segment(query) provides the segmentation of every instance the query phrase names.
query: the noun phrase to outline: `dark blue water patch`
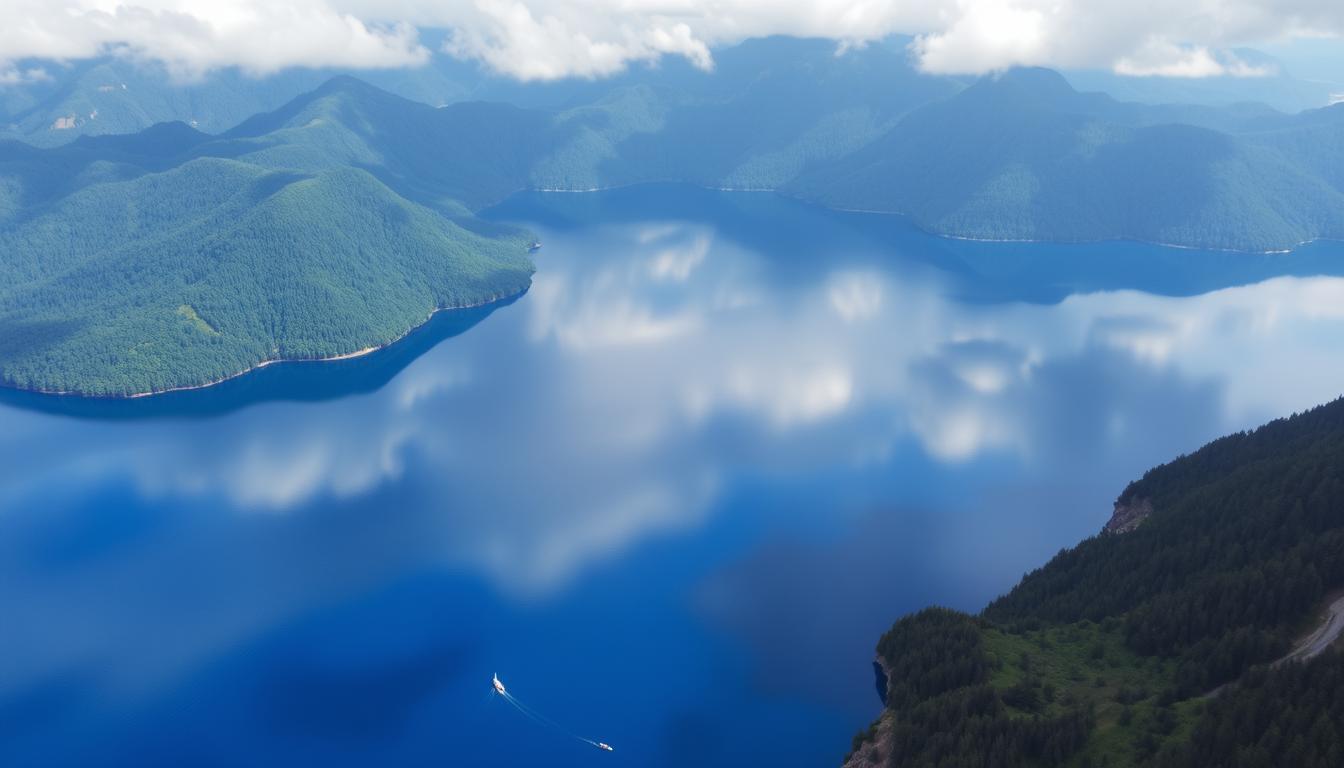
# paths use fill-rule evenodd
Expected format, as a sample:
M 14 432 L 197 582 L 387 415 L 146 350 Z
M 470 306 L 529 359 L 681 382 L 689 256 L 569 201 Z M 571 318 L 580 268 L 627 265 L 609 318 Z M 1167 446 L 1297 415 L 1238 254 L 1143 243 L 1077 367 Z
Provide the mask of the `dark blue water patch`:
M 97 680 L 93 676 L 72 671 L 31 685 L 16 691 L 9 691 L 0 696 L 0 746 L 0 756 L 4 756 L 6 765 L 59 765 L 60 761 L 52 759 L 55 751 L 72 752 L 74 745 L 67 741 L 69 735 L 59 727 L 59 723 L 78 723 L 81 717 L 90 717 L 92 692 L 96 690 Z M 89 751 L 81 748 L 74 757 L 88 761 L 94 757 Z M 60 745 L 59 750 L 53 749 L 53 745 Z
M 889 680 L 887 675 L 881 664 L 875 660 L 872 664 L 875 677 L 875 683 L 876 689 L 880 703 L 885 707 L 887 705 L 887 701 L 889 686 Z
M 0 545 L 0 555 L 6 564 L 24 563 L 29 570 L 55 575 L 67 570 L 84 566 L 103 557 L 114 557 L 147 545 L 164 532 L 169 516 L 162 510 L 156 510 L 140 505 L 136 490 L 123 486 L 102 488 L 97 509 L 91 510 L 79 503 L 73 488 L 26 499 L 23 511 L 16 511 L 10 525 L 10 535 Z
M 146 397 L 116 398 L 50 394 L 0 387 L 0 405 L 83 419 L 135 421 L 154 419 L 194 419 L 216 417 L 264 402 L 324 402 L 377 391 L 425 352 L 446 340 L 469 331 L 499 309 L 510 306 L 523 294 L 476 307 L 438 312 L 397 342 L 360 357 L 323 361 L 287 361 L 270 364 L 208 387 L 165 392 Z
M 1344 276 L 1344 242 L 1322 240 L 1300 246 L 1287 253 L 1255 253 L 1201 250 L 1127 241 L 1110 241 L 1082 244 L 950 241 L 946 250 L 962 263 L 971 279 L 960 287 L 960 295 L 967 300 L 986 301 L 1013 299 L 1050 304 L 1072 294 L 1101 291 L 1129 290 L 1174 297 L 1193 296 L 1225 288 L 1248 285 L 1277 277 Z
M 1344 242 L 1323 240 L 1305 244 L 1285 253 L 1263 253 L 1216 251 L 1119 240 L 1084 243 L 1000 242 L 951 239 L 923 231 L 901 215 L 836 211 L 767 192 L 751 193 L 711 190 L 679 184 L 651 184 L 591 193 L 521 192 L 482 214 L 490 219 L 533 222 L 561 232 L 620 222 L 646 221 L 657 218 L 711 223 L 717 231 L 772 259 L 777 269 L 773 278 L 790 278 L 823 272 L 835 254 L 876 256 L 890 267 L 899 262 L 930 265 L 951 277 L 951 293 L 960 300 L 976 302 L 1016 301 L 1049 304 L 1079 292 L 1130 290 L 1169 296 L 1189 296 L 1284 276 L 1344 275 Z
M 1061 548 L 1098 531 L 1119 491 L 1147 468 L 1222 434 L 1335 397 L 1344 366 L 1336 361 L 1344 280 L 1284 280 L 1182 300 L 1127 293 L 1053 300 L 1066 291 L 1161 282 L 1163 259 L 1192 253 L 1132 246 L 1026 246 L 954 242 L 900 230 L 899 219 L 830 212 L 774 197 L 656 188 L 508 203 L 545 240 L 531 292 L 466 332 L 430 333 L 353 363 L 279 366 L 221 387 L 127 403 L 127 412 L 81 419 L 0 402 L 0 656 L 0 762 L 5 765 L 640 766 L 833 765 L 879 709 L 871 664 L 876 639 L 903 613 L 934 603 L 974 611 Z M 569 730 L 616 746 L 609 754 L 526 717 L 489 692 L 496 672 L 523 701 Z M 1153 288 L 1168 297 L 1202 284 L 1198 275 Z M 1211 271 L 1235 254 L 1197 254 Z M 1294 264 L 1266 256 L 1258 270 Z M 1142 269 L 1125 273 L 1130 247 Z

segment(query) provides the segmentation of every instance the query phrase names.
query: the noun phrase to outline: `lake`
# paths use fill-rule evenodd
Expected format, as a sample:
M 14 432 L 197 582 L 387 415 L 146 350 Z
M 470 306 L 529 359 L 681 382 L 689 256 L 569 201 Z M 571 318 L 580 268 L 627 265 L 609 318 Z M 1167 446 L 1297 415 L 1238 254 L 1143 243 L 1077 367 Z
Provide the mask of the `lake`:
M 1075 245 L 961 242 L 928 236 L 896 217 L 825 211 L 771 195 L 653 185 L 596 194 L 520 194 L 487 213 L 495 221 L 526 224 L 542 241 L 533 288 L 510 303 L 438 316 L 399 344 L 359 360 L 275 365 L 209 389 L 127 402 L 0 393 L 0 765 L 834 766 L 880 709 L 870 660 L 879 635 L 900 614 L 934 603 L 974 611 L 1060 548 L 1098 531 L 1129 479 L 1212 438 L 1333 399 L 1344 389 L 1344 245 L 1320 242 L 1283 255 L 1215 253 L 1122 242 Z M 490 693 L 495 672 L 519 700 L 556 725 L 536 721 Z M 611 743 L 608 754 L 570 736 Z

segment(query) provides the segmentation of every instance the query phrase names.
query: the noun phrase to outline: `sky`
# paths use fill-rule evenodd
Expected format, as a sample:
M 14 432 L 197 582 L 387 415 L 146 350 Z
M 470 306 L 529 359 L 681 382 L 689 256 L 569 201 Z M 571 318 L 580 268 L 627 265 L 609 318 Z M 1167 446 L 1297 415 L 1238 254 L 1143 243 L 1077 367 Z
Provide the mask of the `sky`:
M 910 56 L 924 72 L 947 74 L 981 74 L 1019 65 L 1108 69 L 1123 75 L 1176 77 L 1255 76 L 1275 74 L 1234 54 L 1238 46 L 1286 46 L 1298 41 L 1339 43 L 1344 33 L 1344 3 L 1337 0 L 0 0 L 0 86 L 42 78 L 45 71 L 32 60 L 78 60 L 110 53 L 159 62 L 186 79 L 231 66 L 259 76 L 298 66 L 379 69 L 422 66 L 438 53 L 478 62 L 501 74 L 523 80 L 608 77 L 638 63 L 679 56 L 706 70 L 714 66 L 714 49 L 750 38 L 779 34 L 833 39 L 838 52 L 895 34 L 911 35 Z

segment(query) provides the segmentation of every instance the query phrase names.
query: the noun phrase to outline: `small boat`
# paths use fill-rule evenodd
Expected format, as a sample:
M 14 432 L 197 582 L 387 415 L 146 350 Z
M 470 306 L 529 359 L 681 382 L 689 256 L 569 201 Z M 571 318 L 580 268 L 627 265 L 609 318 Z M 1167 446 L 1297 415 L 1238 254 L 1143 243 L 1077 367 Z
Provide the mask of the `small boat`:
M 492 681 L 494 689 L 497 693 L 502 694 L 506 694 L 506 690 L 504 684 L 498 679 L 497 674 L 492 676 Z
M 541 249 L 542 243 L 538 240 L 533 242 L 529 245 L 528 250 L 530 252 L 535 252 Z
M 607 744 L 602 742 L 598 742 L 596 746 L 600 748 L 610 752 L 614 752 L 614 750 L 611 746 Z

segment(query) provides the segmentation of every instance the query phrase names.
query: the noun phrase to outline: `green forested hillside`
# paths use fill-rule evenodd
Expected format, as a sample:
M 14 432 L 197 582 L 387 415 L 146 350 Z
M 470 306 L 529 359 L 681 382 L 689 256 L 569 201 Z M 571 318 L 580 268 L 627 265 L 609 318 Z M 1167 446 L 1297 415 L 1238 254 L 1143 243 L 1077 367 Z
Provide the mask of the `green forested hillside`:
M 353 162 L 304 169 L 199 154 L 200 135 L 181 126 L 152 129 L 147 137 L 103 137 L 44 152 L 11 146 L 0 152 L 0 255 L 0 381 L 9 386 L 97 395 L 123 395 L 212 382 L 269 360 L 334 356 L 389 342 L 422 322 L 434 309 L 475 304 L 520 292 L 529 284 L 532 267 L 522 233 L 477 234 L 468 218 L 453 219 L 399 195 Z
M 1099 94 L 1079 94 L 1054 72 L 1022 69 L 964 84 L 914 72 L 897 43 L 876 45 L 840 56 L 820 41 L 773 39 L 744 44 L 722 55 L 716 75 L 676 68 L 624 76 L 609 84 L 557 86 L 569 101 L 541 109 L 469 100 L 438 108 L 393 95 L 352 77 L 341 77 L 216 136 L 173 122 L 128 135 L 87 136 L 51 150 L 0 141 L 0 318 L 7 337 L 0 348 L 0 381 L 19 386 L 109 394 L 202 383 L 278 355 L 312 356 L 349 352 L 406 331 L 411 315 L 521 289 L 529 267 L 521 240 L 474 218 L 474 212 L 523 189 L 581 189 L 676 180 L 714 187 L 773 189 L 828 205 L 905 213 L 930 230 L 955 236 L 1055 240 L 1134 238 L 1190 245 L 1255 250 L 1286 248 L 1309 238 L 1344 236 L 1344 124 L 1339 107 L 1290 116 L 1254 108 L 1219 110 L 1125 104 Z M 178 338 L 179 354 L 143 346 L 193 317 L 220 334 Z M 264 281 L 231 283 L 233 270 L 264 252 Z M 230 296 L 240 310 L 235 326 L 208 297 Z
M 1327 595 L 1344 587 L 1344 400 L 1222 440 L 1152 471 L 1126 489 L 1117 504 L 1151 506 L 1153 513 L 1130 533 L 1098 535 L 1064 551 L 976 616 L 932 609 L 901 619 L 878 644 L 878 655 L 889 675 L 887 711 L 855 741 L 851 766 L 1333 766 L 1344 756 L 1344 654 L 1336 647 L 1309 661 L 1267 666 L 1290 650 L 1293 639 L 1314 624 Z

